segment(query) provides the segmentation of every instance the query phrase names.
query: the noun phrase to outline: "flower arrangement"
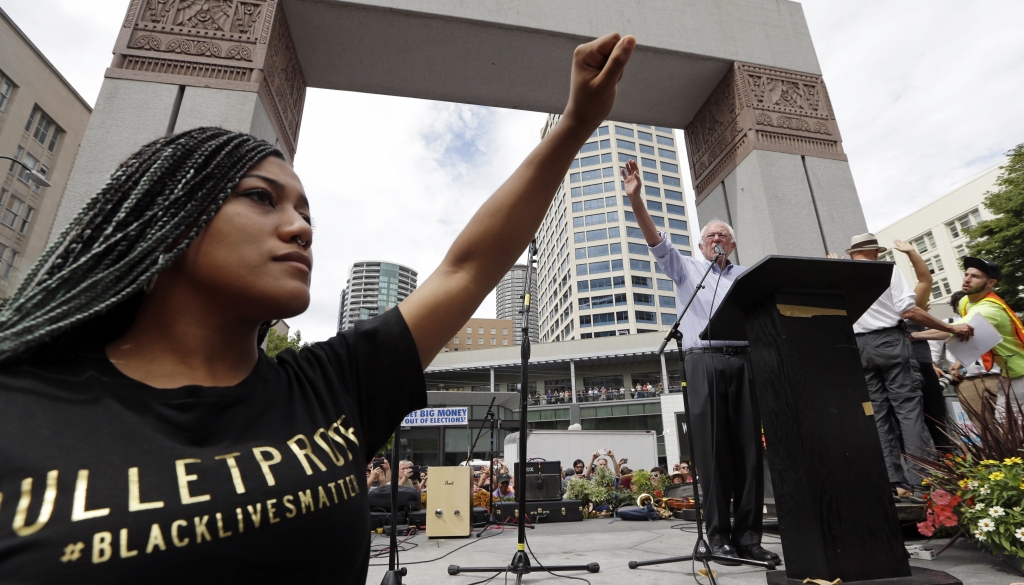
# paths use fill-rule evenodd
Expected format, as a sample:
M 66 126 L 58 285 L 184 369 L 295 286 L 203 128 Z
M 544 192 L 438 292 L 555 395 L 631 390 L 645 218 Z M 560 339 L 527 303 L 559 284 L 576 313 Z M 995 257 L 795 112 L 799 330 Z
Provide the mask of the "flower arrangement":
M 957 475 L 956 492 L 941 488 L 948 486 L 949 476 L 933 478 L 932 483 L 945 484 L 932 489 L 928 496 L 928 514 L 925 521 L 917 525 L 920 533 L 930 537 L 938 527 L 960 526 L 982 544 L 997 554 L 1008 554 L 1024 560 L 1024 459 L 1016 456 L 1000 460 L 988 459 L 977 461 L 970 457 L 949 455 L 944 460 L 949 473 Z
M 488 508 L 490 500 L 490 495 L 487 490 L 481 489 L 477 489 L 473 494 L 472 498 L 473 506 Z M 500 501 L 500 498 L 495 498 L 495 501 Z
M 991 408 L 979 413 L 966 404 L 964 406 L 980 424 L 976 435 L 968 429 L 957 426 L 946 430 L 957 446 L 956 451 L 934 460 L 907 456 L 930 471 L 930 477 L 925 480 L 930 491 L 926 496 L 926 519 L 917 525 L 918 532 L 929 537 L 944 529 L 957 527 L 997 555 L 1006 555 L 1024 561 L 1024 455 L 1024 431 L 1020 423 L 1024 418 L 1024 408 L 1007 395 L 1009 407 L 1002 421 L 993 416 Z

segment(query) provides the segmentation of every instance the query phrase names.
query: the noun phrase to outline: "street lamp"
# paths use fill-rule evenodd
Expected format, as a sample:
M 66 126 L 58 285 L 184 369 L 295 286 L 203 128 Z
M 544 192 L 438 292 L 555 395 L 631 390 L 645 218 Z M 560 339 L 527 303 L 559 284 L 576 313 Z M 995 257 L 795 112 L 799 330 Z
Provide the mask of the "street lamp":
M 28 179 L 42 187 L 50 187 L 51 183 L 44 176 L 21 161 L 9 156 L 4 155 L 0 155 L 0 159 L 5 159 L 10 160 L 24 167 L 28 172 Z

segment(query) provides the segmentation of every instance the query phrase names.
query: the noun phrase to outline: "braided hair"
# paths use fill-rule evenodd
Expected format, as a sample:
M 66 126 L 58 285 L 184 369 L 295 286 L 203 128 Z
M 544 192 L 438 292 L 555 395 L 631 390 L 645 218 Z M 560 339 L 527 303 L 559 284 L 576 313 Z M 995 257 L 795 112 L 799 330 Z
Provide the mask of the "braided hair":
M 148 283 L 183 252 L 217 213 L 244 172 L 268 156 L 284 158 L 281 152 L 264 140 L 220 128 L 202 127 L 150 142 L 122 163 L 105 184 L 38 260 L 0 313 L 0 363 L 12 361 L 47 343 L 56 343 L 84 333 L 94 342 L 108 343 L 124 332 L 134 319 Z

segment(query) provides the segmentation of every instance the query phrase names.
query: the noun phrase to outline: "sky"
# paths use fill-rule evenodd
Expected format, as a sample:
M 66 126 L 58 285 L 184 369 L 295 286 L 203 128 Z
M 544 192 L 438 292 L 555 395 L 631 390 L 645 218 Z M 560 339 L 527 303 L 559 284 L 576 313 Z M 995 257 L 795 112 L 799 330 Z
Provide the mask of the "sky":
M 1024 38 L 1018 26 L 1024 19 L 1024 2 L 808 0 L 802 4 L 870 230 L 881 229 L 1001 161 L 1004 153 L 1024 139 Z M 307 94 L 295 167 L 311 200 L 314 219 L 315 267 L 310 308 L 287 322 L 307 340 L 324 340 L 335 332 L 340 295 L 352 262 L 363 260 L 391 260 L 417 269 L 421 283 L 439 265 L 451 242 L 480 206 L 537 143 L 545 114 L 421 100 L 311 89 Z M 88 102 L 95 103 L 128 0 L 3 0 L 2 7 Z M 493 294 L 485 300 L 475 316 L 494 317 Z M 683 180 L 692 209 L 692 189 L 685 174 Z

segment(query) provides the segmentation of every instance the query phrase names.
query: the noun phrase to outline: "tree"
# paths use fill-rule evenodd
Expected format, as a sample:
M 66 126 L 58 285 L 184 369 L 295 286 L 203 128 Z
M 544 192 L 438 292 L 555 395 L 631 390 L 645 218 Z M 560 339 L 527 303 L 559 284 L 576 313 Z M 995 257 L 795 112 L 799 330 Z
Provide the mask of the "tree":
M 997 217 L 982 222 L 966 231 L 969 238 L 968 249 L 971 256 L 983 258 L 998 263 L 1002 270 L 1002 276 L 994 290 L 1013 310 L 1018 312 L 1024 310 L 1024 142 L 1008 152 L 1009 159 L 1003 168 L 1003 172 L 996 181 L 997 190 L 988 192 L 983 203 Z
M 296 330 L 294 334 L 288 335 L 282 335 L 272 328 L 268 332 L 266 340 L 266 351 L 267 355 L 273 357 L 283 350 L 290 348 L 298 351 L 310 344 L 307 342 L 301 342 L 301 330 Z

